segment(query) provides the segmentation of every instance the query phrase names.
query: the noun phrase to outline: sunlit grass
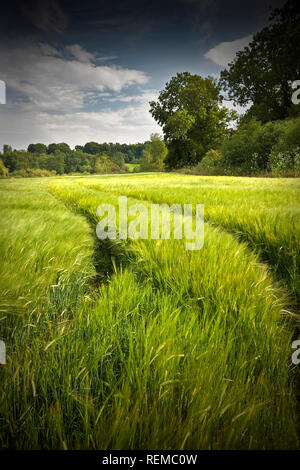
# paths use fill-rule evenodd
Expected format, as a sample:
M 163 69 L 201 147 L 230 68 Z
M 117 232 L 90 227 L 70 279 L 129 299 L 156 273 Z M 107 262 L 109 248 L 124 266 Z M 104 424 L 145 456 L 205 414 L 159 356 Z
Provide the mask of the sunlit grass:
M 82 278 L 90 276 L 94 269 L 91 259 L 93 251 L 89 227 L 85 220 L 67 211 L 64 206 L 51 196 L 43 185 L 32 181 L 1 182 L 1 195 L 0 206 L 1 210 L 0 243 L 1 260 L 0 267 L 0 290 L 1 312 L 8 322 L 11 315 L 32 310 L 37 304 L 41 305 L 47 301 L 49 286 L 60 283 L 67 284 L 80 273 Z M 9 314 L 5 315 L 8 308 Z
M 13 230 L 13 216 L 4 223 L 2 241 L 6 256 L 1 260 L 16 286 L 11 286 L 10 297 L 24 296 L 28 299 L 35 299 L 34 308 L 28 307 L 13 331 L 4 329 L 9 345 L 8 365 L 0 369 L 2 385 L 0 396 L 0 445 L 4 448 L 165 448 L 219 449 L 226 448 L 298 448 L 295 402 L 290 362 L 292 330 L 289 316 L 282 311 L 287 302 L 285 292 L 277 286 L 274 277 L 247 246 L 222 229 L 205 224 L 205 242 L 201 251 L 187 252 L 184 240 L 111 242 L 95 244 L 91 231 L 97 222 L 96 209 L 100 203 L 118 204 L 118 194 L 147 189 L 146 182 L 151 180 L 155 185 L 155 176 L 126 176 L 120 177 L 52 179 L 49 186 L 52 196 L 47 191 L 46 182 L 35 183 L 8 181 L 4 190 L 20 221 Z M 180 177 L 158 176 L 157 185 L 178 184 Z M 102 272 L 104 281 L 96 286 L 92 261 Z M 105 184 L 105 191 L 84 187 L 77 182 Z M 170 191 L 174 200 L 178 190 L 184 198 L 185 188 Z M 120 188 L 125 179 L 132 187 Z M 138 201 L 130 197 L 129 205 Z M 10 285 L 6 279 L 3 291 Z M 6 217 L 11 211 L 6 207 Z
M 205 204 L 205 219 L 237 235 L 240 239 L 248 242 L 251 248 L 261 254 L 261 259 L 267 261 L 274 270 L 278 278 L 282 279 L 298 302 L 300 298 L 300 276 L 299 272 L 300 258 L 300 179 L 235 178 L 231 177 L 209 177 L 178 175 L 167 176 L 166 174 L 152 175 L 141 174 L 130 178 L 126 175 L 115 178 L 95 178 L 79 179 L 80 183 L 94 188 L 147 200 L 157 203 L 180 204 L 193 203 Z

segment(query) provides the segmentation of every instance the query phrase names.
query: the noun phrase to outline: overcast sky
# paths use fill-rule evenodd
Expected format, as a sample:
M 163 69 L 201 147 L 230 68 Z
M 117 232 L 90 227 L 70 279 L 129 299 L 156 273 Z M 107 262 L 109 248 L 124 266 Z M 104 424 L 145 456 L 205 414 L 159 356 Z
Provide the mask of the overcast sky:
M 88 141 L 132 143 L 147 140 L 151 132 L 162 132 L 149 113 L 149 101 L 155 98 L 168 80 L 178 72 L 187 71 L 205 76 L 210 75 L 217 76 L 232 59 L 236 52 L 248 44 L 253 34 L 267 24 L 271 7 L 281 6 L 284 2 L 279 0 L 254 0 L 250 1 L 230 0 L 160 0 L 112 1 L 70 0 L 18 1 L 10 0 L 7 6 L 1 6 L 0 19 L 0 79 L 6 83 L 6 104 L 0 104 L 0 149 L 5 142 L 16 148 L 26 148 L 31 142 L 67 142 L 71 147 Z

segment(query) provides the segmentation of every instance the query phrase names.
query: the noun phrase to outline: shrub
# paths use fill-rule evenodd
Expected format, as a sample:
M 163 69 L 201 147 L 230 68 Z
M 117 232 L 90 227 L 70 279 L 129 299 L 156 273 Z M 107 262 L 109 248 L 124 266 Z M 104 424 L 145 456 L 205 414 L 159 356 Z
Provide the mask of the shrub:
M 274 150 L 278 152 L 290 150 L 295 150 L 296 148 L 300 148 L 300 118 L 296 118 L 288 121 L 286 121 L 284 131 L 280 137 L 277 144 L 275 145 Z
M 198 166 L 202 166 L 204 168 L 212 168 L 220 164 L 221 156 L 217 149 L 216 151 L 212 149 L 207 152 L 201 161 L 198 165 Z
M 164 168 L 164 161 L 167 155 L 168 151 L 166 146 L 162 138 L 159 134 L 155 133 L 151 135 L 150 140 L 147 144 L 145 148 L 142 153 L 142 158 L 140 162 L 140 167 L 141 171 L 162 171 Z
M 12 175 L 10 176 L 17 177 L 46 177 L 53 176 L 57 175 L 55 170 L 50 171 L 45 169 L 35 168 L 37 169 L 29 168 L 28 169 L 24 169 L 16 170 L 10 174 Z
M 300 174 L 300 147 L 296 147 L 290 150 L 277 151 L 273 151 L 270 156 L 269 167 L 273 174 L 280 176 L 296 176 Z
M 56 171 L 55 170 L 51 170 L 51 171 L 43 169 L 38 168 L 36 169 L 31 169 L 27 170 L 28 172 L 28 176 L 43 177 L 54 176 L 56 175 Z
M 208 151 L 207 151 L 205 155 L 196 167 L 196 170 L 202 173 L 214 175 L 215 174 L 223 174 L 224 172 L 224 167 L 221 156 L 218 150 L 214 150 L 212 149 Z
M 278 141 L 280 137 L 284 132 L 286 124 L 284 121 L 270 122 L 264 125 L 254 119 L 244 124 L 227 139 L 223 143 L 221 147 L 221 153 L 224 159 L 226 167 L 241 167 L 245 173 L 255 173 L 260 170 L 268 168 L 269 158 L 274 146 Z

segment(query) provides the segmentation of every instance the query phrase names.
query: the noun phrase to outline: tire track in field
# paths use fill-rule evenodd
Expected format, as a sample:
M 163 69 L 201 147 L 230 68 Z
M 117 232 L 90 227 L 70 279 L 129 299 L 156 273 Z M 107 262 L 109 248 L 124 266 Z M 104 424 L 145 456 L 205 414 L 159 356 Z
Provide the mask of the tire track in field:
M 295 315 L 295 319 L 299 321 L 300 307 L 300 295 L 299 288 L 293 290 L 290 284 L 291 280 L 286 273 L 281 275 L 278 268 L 275 263 L 272 263 L 272 258 L 269 252 L 267 244 L 260 243 L 260 245 L 251 239 L 251 234 L 248 234 L 247 231 L 243 231 L 237 228 L 227 226 L 215 221 L 214 217 L 207 216 L 205 222 L 209 224 L 210 226 L 215 227 L 235 237 L 239 242 L 244 243 L 256 254 L 258 255 L 261 261 L 268 269 L 274 275 L 275 279 L 280 285 L 284 287 L 288 294 L 288 308 L 293 310 L 293 315 Z M 143 199 L 135 194 L 131 196 L 131 190 L 128 192 L 124 189 L 120 190 L 106 188 L 106 186 L 98 186 L 94 184 L 90 185 L 83 182 L 76 182 L 78 185 L 101 192 L 112 193 L 119 195 L 126 195 L 127 192 L 128 197 L 140 202 L 147 203 L 164 204 L 163 203 L 169 204 L 169 201 L 163 199 L 158 202 L 156 198 L 151 198 L 151 195 L 147 196 L 147 199 Z M 194 207 L 193 209 L 193 215 L 195 215 Z
M 247 236 L 247 233 L 232 229 L 227 228 L 209 219 L 204 222 L 215 228 L 236 238 L 239 243 L 246 244 L 251 251 L 255 254 L 258 255 L 262 262 L 264 264 L 274 280 L 275 285 L 278 281 L 281 285 L 282 279 L 278 278 L 275 268 L 269 261 L 268 257 L 263 255 L 251 241 Z M 299 299 L 295 298 L 289 293 L 288 298 L 287 311 L 294 319 L 294 330 L 293 339 L 295 340 L 299 338 L 300 334 L 300 304 Z M 300 394 L 298 393 L 300 382 L 300 377 L 299 368 L 294 371 L 295 393 L 297 404 L 297 410 L 300 411 Z M 78 184 L 86 189 L 101 192 L 111 193 L 103 187 L 90 186 L 80 182 L 76 182 Z M 129 195 L 129 199 L 141 203 L 148 204 L 152 202 L 158 204 L 158 202 L 150 198 L 146 200 L 138 197 L 133 197 Z M 113 190 L 112 193 L 119 195 L 126 195 L 126 191 L 119 191 Z M 300 437 L 300 421 L 299 419 L 298 430 L 298 434 Z M 160 204 L 165 203 L 162 200 Z M 193 216 L 194 214 L 194 208 L 193 210 Z M 293 312 L 289 311 L 293 309 Z

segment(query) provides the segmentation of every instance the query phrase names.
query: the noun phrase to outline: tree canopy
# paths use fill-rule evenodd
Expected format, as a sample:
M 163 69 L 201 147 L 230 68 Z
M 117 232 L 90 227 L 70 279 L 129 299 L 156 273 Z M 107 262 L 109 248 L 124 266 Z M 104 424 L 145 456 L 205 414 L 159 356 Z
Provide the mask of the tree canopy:
M 289 0 L 282 8 L 274 10 L 270 18 L 272 24 L 254 35 L 253 39 L 247 47 L 238 52 L 234 60 L 229 64 L 229 68 L 221 72 L 220 86 L 228 93 L 228 98 L 233 100 L 237 104 L 244 106 L 252 105 L 245 115 L 249 117 L 255 117 L 264 123 L 273 120 L 284 119 L 288 117 L 295 116 L 300 113 L 300 106 L 292 103 L 291 99 L 293 91 L 292 86 L 293 81 L 300 78 L 300 3 L 293 0 Z
M 222 106 L 222 97 L 220 91 L 220 87 L 215 79 L 211 77 L 203 78 L 198 75 L 192 75 L 187 72 L 176 74 L 167 84 L 165 88 L 160 94 L 157 101 L 150 102 L 150 111 L 155 120 L 162 126 L 165 140 L 168 146 L 168 155 L 165 162 L 169 168 L 175 168 L 186 165 L 193 165 L 200 161 L 207 151 L 219 145 L 225 135 L 228 123 L 235 117 L 235 113 Z
M 73 151 L 67 143 L 50 143 L 48 146 L 42 143 L 35 143 L 29 144 L 27 150 L 13 150 L 11 146 L 6 144 L 3 145 L 3 154 L 0 153 L 0 165 L 3 165 L 0 169 L 0 176 L 6 176 L 8 171 L 10 175 L 17 176 L 46 176 L 51 173 L 52 174 L 88 173 L 92 174 L 103 173 L 126 172 L 129 168 L 124 164 L 129 162 L 136 163 L 141 161 L 144 149 L 148 148 L 149 141 L 143 143 L 129 144 L 88 142 L 84 145 L 76 145 Z

